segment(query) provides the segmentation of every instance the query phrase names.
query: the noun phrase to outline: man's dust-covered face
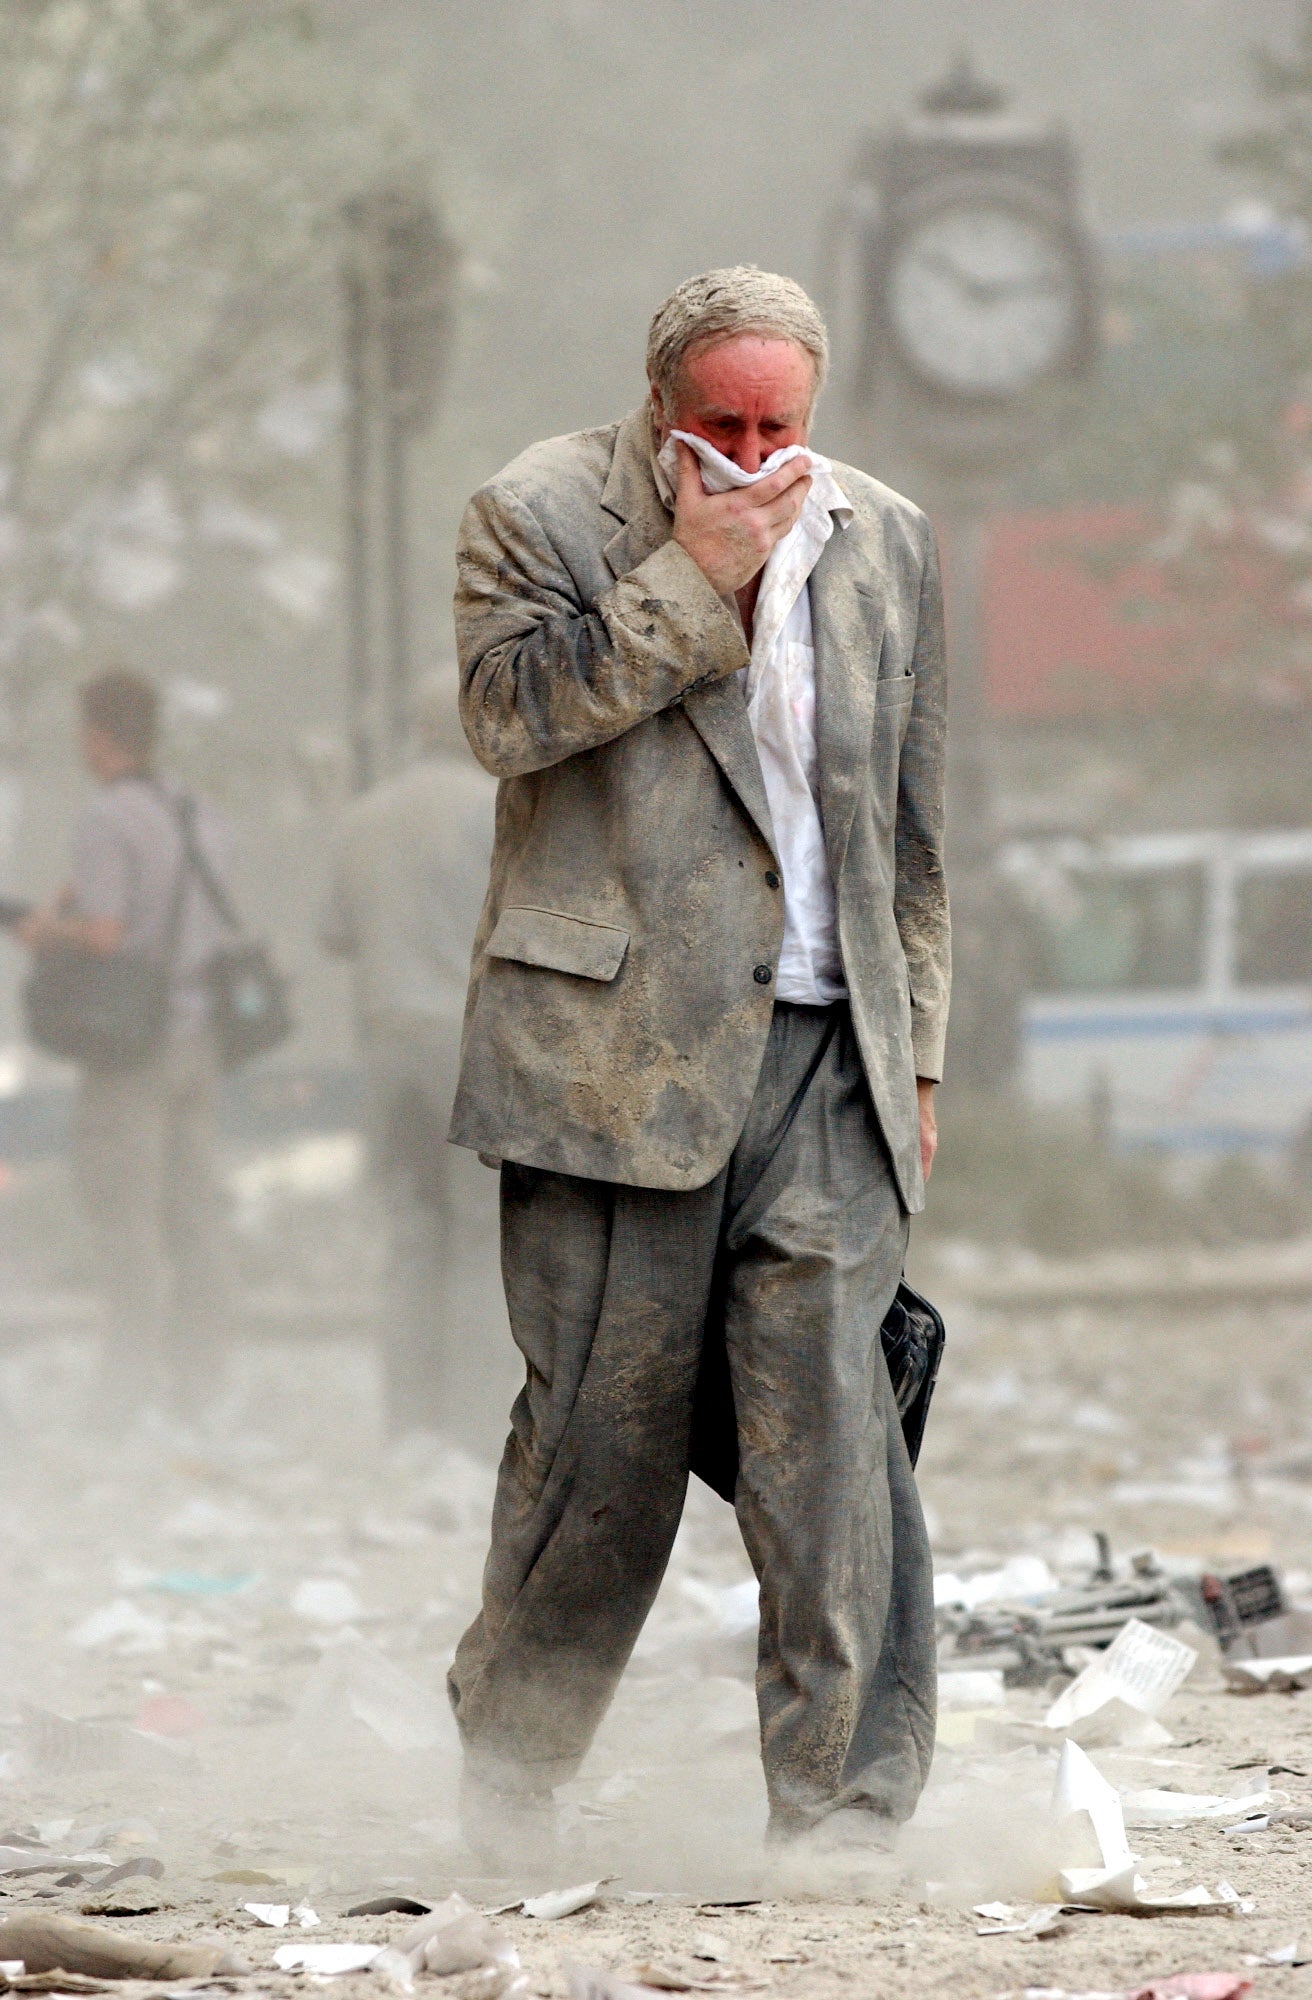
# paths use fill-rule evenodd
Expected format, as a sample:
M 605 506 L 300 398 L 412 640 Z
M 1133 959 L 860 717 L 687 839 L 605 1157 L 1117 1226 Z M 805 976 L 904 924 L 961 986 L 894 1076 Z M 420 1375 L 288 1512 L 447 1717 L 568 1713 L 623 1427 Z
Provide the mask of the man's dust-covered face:
M 691 349 L 680 369 L 672 423 L 666 419 L 657 390 L 652 390 L 658 445 L 675 428 L 704 438 L 747 473 L 755 473 L 770 454 L 786 446 L 807 444 L 815 387 L 815 364 L 808 352 L 794 341 L 747 334 Z

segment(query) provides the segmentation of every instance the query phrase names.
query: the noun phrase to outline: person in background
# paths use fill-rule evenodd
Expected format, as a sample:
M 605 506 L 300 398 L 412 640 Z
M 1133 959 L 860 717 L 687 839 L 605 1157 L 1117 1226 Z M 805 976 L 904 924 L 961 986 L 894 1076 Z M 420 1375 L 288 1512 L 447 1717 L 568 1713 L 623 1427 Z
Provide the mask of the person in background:
M 410 766 L 366 791 L 347 808 L 339 830 L 331 889 L 319 929 L 323 947 L 354 965 L 358 1037 L 368 1077 L 370 1156 L 388 1222 L 383 1365 L 387 1429 L 394 1438 L 413 1432 L 459 1432 L 466 1440 L 477 1417 L 461 1356 L 460 1301 L 465 1213 L 481 1193 L 489 1227 L 494 1227 L 495 1195 L 488 1175 L 448 1147 L 447 1134 L 459 1061 L 461 1025 L 473 938 L 488 879 L 496 787 L 468 758 L 443 754 L 444 726 L 454 704 L 450 683 L 436 676 L 420 689 L 415 716 L 419 755 Z M 458 1184 L 462 1174 L 479 1182 L 476 1190 Z
M 171 959 L 168 1027 L 159 1051 L 137 1069 L 79 1069 L 73 1161 L 78 1191 L 92 1233 L 96 1272 L 108 1316 L 97 1419 L 112 1426 L 161 1406 L 182 1419 L 198 1419 L 214 1392 L 229 1323 L 230 1293 L 222 1195 L 216 1165 L 217 1062 L 205 973 L 227 931 L 186 861 L 180 819 L 181 789 L 155 771 L 159 694 L 150 679 L 116 668 L 85 682 L 79 693 L 81 755 L 96 788 L 75 824 L 72 878 L 53 906 L 32 912 L 15 927 L 18 939 L 34 952 L 65 942 L 105 955 L 124 950 L 162 956 L 181 885 Z M 229 839 L 216 811 L 197 800 L 193 820 L 195 839 L 215 875 L 226 887 Z

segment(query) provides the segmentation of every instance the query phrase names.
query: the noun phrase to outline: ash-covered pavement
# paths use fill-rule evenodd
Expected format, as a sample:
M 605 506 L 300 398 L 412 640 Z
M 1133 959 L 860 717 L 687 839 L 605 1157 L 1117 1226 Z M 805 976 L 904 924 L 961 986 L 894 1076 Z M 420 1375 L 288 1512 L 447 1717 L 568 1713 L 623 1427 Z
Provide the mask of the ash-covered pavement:
M 0 1510 L 0 1849 L 10 1835 L 45 1873 L 5 1874 L 0 1910 L 96 1911 L 120 1930 L 163 1939 L 221 1935 L 257 1969 L 240 1988 L 289 1991 L 314 1975 L 273 1970 L 273 1952 L 300 1931 L 261 1926 L 246 1903 L 313 1907 L 315 1941 L 395 1942 L 412 1916 L 345 1917 L 357 1901 L 392 1892 L 430 1903 L 456 1889 L 484 1909 L 567 1883 L 479 1881 L 454 1824 L 455 1740 L 441 1685 L 453 1644 L 476 1603 L 492 1468 L 432 1443 L 389 1452 L 379 1441 L 373 1358 L 365 1341 L 265 1342 L 243 1348 L 222 1420 L 201 1443 L 163 1432 L 106 1438 L 84 1412 L 93 1356 L 88 1340 L 46 1337 L 0 1355 L 4 1472 Z M 565 1994 L 570 1964 L 692 1991 L 995 1993 L 1021 1987 L 1119 1992 L 1180 1969 L 1236 1971 L 1277 1995 L 1312 1973 L 1245 1961 L 1312 1940 L 1308 1895 L 1312 1834 L 1291 1810 L 1312 1798 L 1312 1693 L 1240 1697 L 1207 1657 L 1160 1716 L 1170 1744 L 1089 1751 L 1115 1791 L 1273 1799 L 1276 1822 L 1236 1834 L 1226 1811 L 1206 1820 L 1128 1826 L 1128 1840 L 1157 1889 L 1231 1885 L 1230 1914 L 1064 1915 L 1050 1936 L 980 1935 L 973 1904 L 1006 1901 L 1024 1917 L 1046 1899 L 1041 1879 L 1058 1746 L 1036 1730 L 1053 1691 L 1009 1688 L 1001 1703 L 947 1707 L 934 1782 L 899 1854 L 901 1877 L 872 1902 L 784 1901 L 762 1867 L 763 1804 L 752 1693 L 754 1590 L 728 1508 L 695 1487 L 664 1590 L 594 1754 L 569 1796 L 572 1882 L 610 1876 L 591 1907 L 554 1921 L 502 1915 L 536 1993 Z M 1312 1589 L 1312 1438 L 1306 1304 L 1001 1309 L 948 1301 L 942 1271 L 925 1280 L 948 1307 L 950 1348 L 921 1471 L 941 1572 L 968 1580 L 1012 1562 L 1010 1589 L 1088 1573 L 1099 1528 L 1122 1555 L 1152 1544 L 1176 1567 L 1275 1562 L 1294 1600 Z M 144 1856 L 164 1870 L 96 1888 L 107 1865 Z M 333 1983 L 343 1997 L 390 1988 L 367 1971 Z M 416 1991 L 452 1988 L 421 1973 Z

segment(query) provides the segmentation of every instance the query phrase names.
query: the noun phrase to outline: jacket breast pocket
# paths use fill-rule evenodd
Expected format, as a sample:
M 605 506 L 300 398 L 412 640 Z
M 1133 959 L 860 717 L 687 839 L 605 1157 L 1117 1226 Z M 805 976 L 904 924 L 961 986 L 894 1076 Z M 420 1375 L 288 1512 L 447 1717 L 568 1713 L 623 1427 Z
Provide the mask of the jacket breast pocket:
M 487 956 L 604 982 L 615 980 L 627 951 L 631 935 L 627 930 L 532 906 L 509 906 L 503 909 L 486 947 Z
M 912 672 L 905 675 L 891 676 L 877 680 L 875 687 L 875 706 L 896 706 L 910 701 L 915 694 L 916 678 Z

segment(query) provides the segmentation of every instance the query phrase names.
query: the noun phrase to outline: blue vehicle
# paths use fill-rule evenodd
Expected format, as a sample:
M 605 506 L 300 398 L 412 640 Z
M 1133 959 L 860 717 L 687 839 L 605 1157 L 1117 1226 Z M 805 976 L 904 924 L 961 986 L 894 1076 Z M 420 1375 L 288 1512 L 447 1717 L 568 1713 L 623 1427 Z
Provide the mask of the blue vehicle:
M 1200 1154 L 1239 1150 L 1284 1154 L 1312 1132 L 1312 829 L 1256 833 L 1202 832 L 1087 841 L 1069 838 L 1015 842 L 1004 853 L 1004 867 L 1031 920 L 1029 989 L 1023 1012 L 1023 1083 L 1036 1105 L 1077 1109 L 1096 1105 L 1118 1144 Z

